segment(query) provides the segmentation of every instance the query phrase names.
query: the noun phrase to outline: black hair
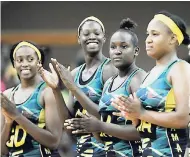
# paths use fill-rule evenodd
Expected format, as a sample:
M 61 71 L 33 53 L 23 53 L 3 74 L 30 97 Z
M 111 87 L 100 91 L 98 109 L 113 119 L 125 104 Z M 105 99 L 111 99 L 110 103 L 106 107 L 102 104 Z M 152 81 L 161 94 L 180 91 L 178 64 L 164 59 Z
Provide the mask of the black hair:
M 41 55 L 41 63 L 43 66 L 45 59 L 45 57 L 43 49 L 39 46 L 33 43 L 33 42 L 25 41 L 33 45 L 40 51 Z M 11 47 L 10 52 L 10 59 L 13 66 L 14 68 L 14 60 L 13 53 L 17 45 L 23 41 L 20 41 L 16 43 Z
M 126 31 L 133 37 L 132 40 L 134 45 L 137 46 L 138 44 L 138 38 L 135 32 L 134 33 L 134 29 L 137 27 L 137 23 L 132 20 L 129 18 L 125 19 L 121 19 L 123 20 L 120 22 L 120 29 L 118 31 L 122 30 Z
M 166 11 L 161 11 L 158 13 L 156 14 L 162 14 L 168 17 L 174 21 L 177 26 L 178 26 L 182 33 L 184 37 L 184 41 L 183 39 L 182 44 L 187 45 L 189 45 L 190 43 L 190 39 L 189 35 L 188 35 L 186 30 L 187 28 L 186 24 L 182 18 L 176 15 L 170 13 Z

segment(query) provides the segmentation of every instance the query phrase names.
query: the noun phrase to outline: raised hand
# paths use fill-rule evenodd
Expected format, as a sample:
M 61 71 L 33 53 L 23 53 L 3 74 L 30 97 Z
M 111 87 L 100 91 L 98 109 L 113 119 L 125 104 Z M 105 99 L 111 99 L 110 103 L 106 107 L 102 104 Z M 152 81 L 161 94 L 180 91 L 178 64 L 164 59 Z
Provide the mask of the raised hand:
M 141 105 L 141 103 L 137 96 L 136 97 L 136 93 L 133 93 L 135 94 L 129 96 L 129 97 L 124 96 L 120 96 L 113 100 L 112 101 L 111 105 L 112 105 L 116 108 L 122 112 L 124 112 L 121 114 L 125 114 L 125 116 L 126 118 L 131 120 L 134 119 L 139 119 L 141 115 L 142 114 L 143 114 L 144 109 Z
M 46 82 L 48 86 L 54 89 L 55 89 L 57 88 L 59 83 L 59 79 L 57 74 L 52 64 L 50 62 L 49 65 L 51 72 L 48 71 L 43 68 L 41 64 L 39 64 L 37 65 L 39 74 L 41 75 L 42 79 Z
M 85 133 L 89 133 L 90 131 L 90 133 L 99 132 L 99 120 L 96 118 L 92 116 L 85 114 L 86 115 L 81 115 L 82 118 L 73 118 L 65 121 L 64 126 L 66 126 L 67 129 L 71 129 L 73 134 Z
M 5 123 L 7 123 L 12 124 L 14 120 L 9 117 L 9 116 L 3 108 L 1 108 L 1 111 L 5 118 Z
M 74 88 L 75 88 L 76 85 L 75 84 L 72 76 L 70 71 L 70 67 L 67 68 L 65 67 L 61 64 L 55 59 L 52 58 L 51 60 L 53 65 L 55 66 L 57 70 L 62 81 L 66 87 L 70 90 Z
M 2 112 L 5 117 L 5 120 L 9 121 L 10 123 L 12 119 L 13 120 L 14 120 L 22 114 L 20 113 L 19 112 L 16 108 L 16 105 L 12 102 L 1 92 L 0 95 L 1 100 L 1 104 Z

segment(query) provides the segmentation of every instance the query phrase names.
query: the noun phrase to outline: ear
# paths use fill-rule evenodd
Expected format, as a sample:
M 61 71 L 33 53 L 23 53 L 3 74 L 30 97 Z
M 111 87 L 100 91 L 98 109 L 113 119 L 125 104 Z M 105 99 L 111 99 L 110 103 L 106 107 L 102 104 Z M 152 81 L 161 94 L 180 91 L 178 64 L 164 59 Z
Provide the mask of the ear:
M 138 56 L 139 54 L 140 48 L 139 47 L 135 47 L 135 54 L 133 55 Z
M 106 41 L 105 35 L 103 38 L 103 43 L 107 42 Z
M 172 33 L 171 38 L 169 42 L 170 45 L 176 44 L 177 43 L 178 44 L 177 36 L 174 34 L 173 35 Z
M 81 44 L 80 39 L 80 37 L 78 37 L 78 44 Z
M 41 64 L 42 63 L 41 60 L 38 60 L 38 64 Z

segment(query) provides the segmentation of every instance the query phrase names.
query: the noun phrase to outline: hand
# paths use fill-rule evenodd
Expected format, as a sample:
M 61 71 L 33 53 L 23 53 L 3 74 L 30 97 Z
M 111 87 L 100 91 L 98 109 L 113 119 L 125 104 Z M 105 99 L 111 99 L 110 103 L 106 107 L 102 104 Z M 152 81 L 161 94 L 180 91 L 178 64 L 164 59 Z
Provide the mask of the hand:
M 8 115 L 4 109 L 3 108 L 1 109 L 3 116 L 4 114 L 5 119 L 5 123 L 10 124 L 14 123 L 13 122 L 13 121 Z
M 141 105 L 141 103 L 137 96 L 136 97 L 136 93 L 133 93 L 135 94 L 129 96 L 129 97 L 124 96 L 120 96 L 113 100 L 112 101 L 111 105 L 112 105 L 119 110 L 123 112 L 122 115 L 125 113 L 125 118 L 129 119 L 130 120 L 136 119 L 140 119 L 141 115 L 144 113 L 144 109 Z
M 70 90 L 71 90 L 76 87 L 75 82 L 74 84 L 73 78 L 70 71 L 70 66 L 67 68 L 66 68 L 58 62 L 57 61 L 57 60 L 52 58 L 51 60 L 53 65 L 55 66 L 57 70 L 62 81 L 66 87 Z
M 7 121 L 8 119 L 9 123 L 11 121 L 10 119 L 14 120 L 21 115 L 17 109 L 16 110 L 16 105 L 12 102 L 2 93 L 0 93 L 1 103 L 2 112 L 5 116 Z
M 65 125 L 67 129 L 71 129 L 75 131 L 72 131 L 73 134 L 84 133 L 89 132 L 87 133 L 91 132 L 89 133 L 96 132 L 100 132 L 99 127 L 99 123 L 100 121 L 96 118 L 88 115 L 87 115 L 80 116 L 83 118 L 75 118 L 67 120 L 65 122 L 64 127 Z
M 58 87 L 59 83 L 59 79 L 57 74 L 51 63 L 49 63 L 49 65 L 51 72 L 48 71 L 43 68 L 41 64 L 38 64 L 37 67 L 38 67 L 38 71 L 42 78 L 48 85 L 49 86 L 53 89 L 56 89 Z

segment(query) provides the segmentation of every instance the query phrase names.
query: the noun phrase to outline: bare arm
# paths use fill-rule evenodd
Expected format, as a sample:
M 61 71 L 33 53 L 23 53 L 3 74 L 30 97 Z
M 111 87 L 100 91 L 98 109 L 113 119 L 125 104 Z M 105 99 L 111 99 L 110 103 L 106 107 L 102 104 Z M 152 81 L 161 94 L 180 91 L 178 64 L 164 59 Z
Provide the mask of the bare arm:
M 51 63 L 49 65 L 51 72 L 48 71 L 43 68 L 41 64 L 38 65 L 38 71 L 43 79 L 47 84 L 50 88 L 51 86 L 56 102 L 57 108 L 59 112 L 60 120 L 61 118 L 62 124 L 63 124 L 66 119 L 71 118 L 71 113 L 73 113 L 73 98 L 71 94 L 69 95 L 69 99 L 68 104 L 66 104 L 61 92 L 61 89 L 59 87 L 60 80 L 57 73 L 58 73 Z M 75 68 L 72 72 L 73 77 L 75 76 L 76 70 Z
M 99 123 L 100 125 L 100 131 L 109 135 L 111 135 L 118 138 L 125 140 L 140 140 L 140 138 L 139 134 L 136 129 L 133 125 L 119 125 L 111 123 L 108 123 L 100 121 Z
M 102 132 L 101 134 L 107 133 L 106 134 L 122 139 L 127 140 L 139 140 L 140 138 L 139 134 L 136 129 L 133 125 L 119 125 L 111 123 L 103 122 L 92 116 L 86 117 L 83 116 L 83 118 L 74 118 L 70 120 L 66 120 L 67 124 L 66 124 L 68 129 L 72 129 L 77 130 L 72 132 L 75 133 L 82 133 L 87 131 L 97 133 Z
M 189 84 L 189 80 L 190 80 L 187 73 L 189 70 L 189 65 L 186 64 L 188 63 L 183 62 L 179 62 L 171 69 L 168 75 L 169 78 L 168 79 L 171 83 L 173 87 L 175 101 L 176 103 L 176 111 L 172 112 L 165 112 L 159 113 L 161 112 L 156 112 L 152 111 L 144 110 L 143 114 L 140 117 L 140 119 L 154 124 L 169 128 L 186 128 L 189 121 L 189 117 L 188 116 L 189 112 L 188 107 L 189 97 L 188 92 L 189 94 L 189 88 L 187 85 Z
M 5 122 L 5 119 L 2 113 L 1 116 L 1 155 L 7 155 L 8 153 L 8 149 L 6 145 L 7 140 L 8 142 L 9 137 L 12 124 L 12 123 Z
M 8 153 L 8 149 L 6 145 L 7 140 L 8 141 L 10 133 L 11 127 L 13 122 L 14 121 L 9 118 L 9 120 L 6 120 L 4 115 L 3 114 L 3 109 L 1 109 L 1 155 L 7 155 Z M 9 96 L 9 95 L 12 89 L 7 89 L 9 90 L 4 91 L 4 93 L 8 98 Z
M 49 88 L 45 88 L 47 89 L 44 89 L 41 96 L 42 102 L 41 104 L 45 104 L 45 119 L 46 129 L 43 129 L 37 126 L 37 125 L 33 123 L 21 114 L 16 108 L 15 104 L 13 103 L 9 100 L 7 98 L 4 94 L 1 93 L 1 105 L 4 110 L 9 117 L 14 120 L 29 134 L 37 141 L 41 144 L 51 149 L 54 149 L 58 147 L 60 136 L 61 138 L 62 128 L 62 124 L 59 117 L 57 108 L 54 106 L 56 103 L 56 102 L 51 89 Z
M 79 101 L 83 108 L 87 110 L 88 112 L 89 113 L 94 116 L 98 118 L 100 118 L 100 116 L 98 112 L 99 110 L 98 105 L 94 103 L 94 102 L 90 100 L 88 96 L 87 97 L 85 93 L 81 91 L 81 89 L 77 87 L 75 83 L 73 81 L 71 77 L 71 75 L 69 71 L 63 66 L 58 63 L 56 63 L 57 65 L 56 67 L 59 73 L 61 79 L 65 85 L 72 93 L 77 99 Z M 103 71 L 103 76 L 105 75 L 107 76 L 106 79 L 108 77 L 108 73 L 109 73 L 109 77 L 113 75 L 112 71 L 106 70 L 107 71 Z M 103 78 L 104 79 L 105 79 L 105 77 Z M 112 69 L 111 67 L 110 69 Z

